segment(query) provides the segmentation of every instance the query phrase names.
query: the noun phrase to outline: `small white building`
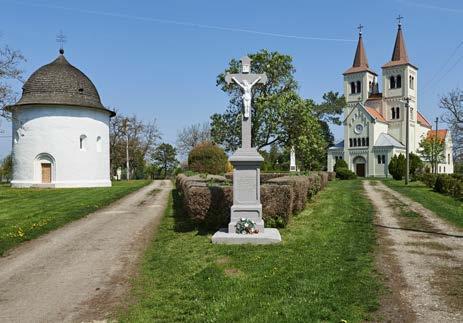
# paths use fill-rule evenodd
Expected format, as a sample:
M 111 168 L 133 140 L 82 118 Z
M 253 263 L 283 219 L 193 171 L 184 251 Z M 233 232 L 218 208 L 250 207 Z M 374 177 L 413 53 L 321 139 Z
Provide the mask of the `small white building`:
M 70 64 L 64 56 L 64 51 L 60 50 L 58 58 L 34 72 L 24 85 L 21 99 L 14 105 L 7 107 L 12 112 L 13 154 L 13 177 L 11 183 L 13 187 L 98 187 L 111 186 L 110 175 L 109 128 L 110 118 L 116 114 L 102 105 L 96 88 L 89 78 L 78 69 Z
M 401 24 L 399 25 L 391 61 L 382 66 L 382 92 L 379 92 L 379 86 L 378 75 L 369 67 L 361 32 L 360 34 L 353 64 L 344 74 L 344 93 L 347 104 L 344 113 L 344 140 L 328 149 L 328 170 L 332 171 L 337 159 L 344 159 L 351 170 L 359 176 L 389 177 L 388 167 L 390 159 L 395 155 L 405 154 L 406 134 L 406 121 L 405 98 L 410 98 L 409 143 L 411 152 L 417 153 L 421 140 L 427 136 L 435 136 L 436 132 L 424 116 L 419 112 L 418 97 L 418 68 L 410 63 L 406 50 Z M 438 130 L 437 136 L 445 143 L 445 163 L 438 165 L 438 173 L 453 173 L 452 143 L 449 130 Z

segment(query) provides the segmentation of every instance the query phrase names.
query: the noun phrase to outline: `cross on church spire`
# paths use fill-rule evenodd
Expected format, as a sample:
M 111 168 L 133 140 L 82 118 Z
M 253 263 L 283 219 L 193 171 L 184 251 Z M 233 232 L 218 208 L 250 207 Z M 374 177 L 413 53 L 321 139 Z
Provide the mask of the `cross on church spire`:
M 56 38 L 56 42 L 60 44 L 60 51 L 59 49 L 60 54 L 64 54 L 64 43 L 66 43 L 66 37 L 63 32 L 62 29 L 57 36 Z
M 356 28 L 359 30 L 359 35 L 362 35 L 362 29 L 365 27 L 361 24 L 358 24 L 360 25 Z
M 399 16 L 395 19 L 397 19 L 399 28 L 402 26 L 402 20 L 405 18 L 399 14 Z

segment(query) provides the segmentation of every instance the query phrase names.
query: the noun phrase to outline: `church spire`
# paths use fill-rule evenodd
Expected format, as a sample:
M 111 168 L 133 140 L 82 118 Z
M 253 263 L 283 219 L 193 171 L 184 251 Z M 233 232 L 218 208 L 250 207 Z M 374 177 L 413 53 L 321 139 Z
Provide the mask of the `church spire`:
M 344 74 L 344 75 L 349 74 L 368 71 L 375 74 L 375 73 L 370 70 L 366 53 L 363 43 L 362 30 L 364 27 L 360 24 L 358 28 L 359 30 L 359 37 L 354 59 L 352 67 L 347 70 Z
M 402 25 L 401 20 L 404 18 L 400 16 L 397 18 L 399 21 L 397 34 L 391 60 L 386 64 L 382 67 L 390 67 L 394 66 L 410 64 L 406 49 L 405 42 L 402 30 Z

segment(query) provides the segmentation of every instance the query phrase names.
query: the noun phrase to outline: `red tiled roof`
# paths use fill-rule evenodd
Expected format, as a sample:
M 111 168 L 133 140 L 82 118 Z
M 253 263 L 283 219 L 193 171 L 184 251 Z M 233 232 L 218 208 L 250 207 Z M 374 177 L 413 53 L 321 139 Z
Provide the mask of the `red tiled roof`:
M 380 112 L 373 108 L 367 107 L 365 107 L 367 111 L 371 116 L 377 120 L 381 121 L 382 122 L 387 123 L 387 122 L 383 116 Z
M 432 127 L 428 120 L 419 112 L 417 112 L 417 121 L 419 124 L 428 128 L 432 128 Z
M 442 130 L 437 130 L 437 139 L 438 137 L 441 141 L 445 141 L 445 140 L 448 130 L 446 129 L 440 129 Z M 429 130 L 427 134 L 427 138 L 435 138 L 436 136 L 436 130 Z

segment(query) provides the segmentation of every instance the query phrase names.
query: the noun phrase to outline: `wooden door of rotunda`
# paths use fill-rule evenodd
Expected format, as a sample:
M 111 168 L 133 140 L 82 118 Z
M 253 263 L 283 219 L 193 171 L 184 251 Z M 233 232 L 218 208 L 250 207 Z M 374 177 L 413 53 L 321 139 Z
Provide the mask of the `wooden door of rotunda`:
M 43 163 L 41 164 L 42 178 L 42 183 L 51 183 L 51 164 L 47 163 Z

